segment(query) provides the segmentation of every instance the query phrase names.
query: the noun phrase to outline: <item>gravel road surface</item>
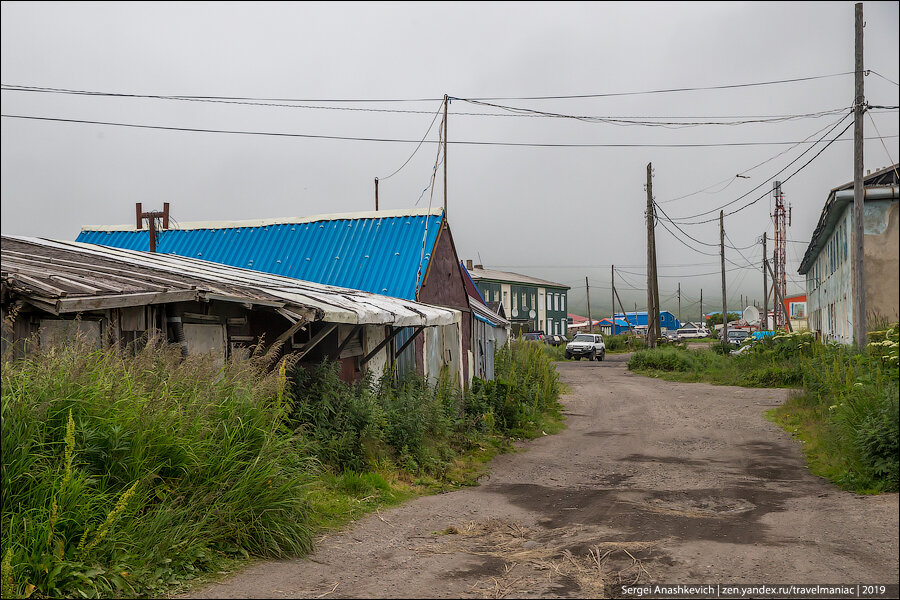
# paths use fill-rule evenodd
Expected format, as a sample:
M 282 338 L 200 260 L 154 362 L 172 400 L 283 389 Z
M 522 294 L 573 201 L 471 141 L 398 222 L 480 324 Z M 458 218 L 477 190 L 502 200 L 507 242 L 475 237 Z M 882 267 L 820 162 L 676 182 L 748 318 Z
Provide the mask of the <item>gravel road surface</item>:
M 480 486 L 418 499 L 364 519 L 319 541 L 316 553 L 306 559 L 258 563 L 225 580 L 194 591 L 192 598 L 315 598 L 600 597 L 615 595 L 620 583 L 746 584 L 775 583 L 885 584 L 898 582 L 898 494 L 864 497 L 845 492 L 807 472 L 798 441 L 765 419 L 763 412 L 782 403 L 790 392 L 659 381 L 626 372 L 626 355 L 612 355 L 602 362 L 558 362 L 558 368 L 571 393 L 563 397 L 567 430 L 519 445 L 523 451 L 497 457 Z

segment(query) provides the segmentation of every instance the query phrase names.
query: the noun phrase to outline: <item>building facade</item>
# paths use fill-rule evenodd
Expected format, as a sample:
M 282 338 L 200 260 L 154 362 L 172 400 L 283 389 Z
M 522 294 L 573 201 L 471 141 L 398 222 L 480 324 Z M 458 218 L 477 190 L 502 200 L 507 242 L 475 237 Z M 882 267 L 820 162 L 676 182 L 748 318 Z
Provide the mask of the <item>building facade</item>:
M 411 327 L 444 344 L 434 350 L 426 368 L 436 372 L 448 367 L 450 354 L 456 354 L 462 313 L 416 302 L 227 266 L 207 261 L 164 254 L 132 251 L 90 244 L 2 236 L 2 351 L 25 356 L 33 346 L 44 347 L 75 342 L 75 336 L 94 349 L 109 347 L 124 351 L 136 349 L 154 339 L 180 347 L 182 355 L 211 355 L 217 363 L 249 357 L 252 351 L 270 350 L 292 353 L 301 366 L 332 360 L 339 364 L 344 381 L 357 381 L 367 372 L 376 378 L 393 369 L 403 351 L 390 343 L 399 333 Z
M 792 331 L 799 331 L 808 329 L 807 318 L 807 299 L 805 293 L 800 295 L 789 296 L 784 299 L 786 313 L 790 321 Z
M 823 340 L 852 344 L 854 323 L 853 286 L 855 273 L 853 269 L 854 251 L 852 242 L 853 220 L 853 186 L 852 182 L 831 190 L 798 272 L 806 278 L 807 316 L 807 327 Z M 869 174 L 864 179 L 865 194 L 864 211 L 864 259 L 867 319 L 897 321 L 900 299 L 898 288 L 898 244 L 898 202 L 899 196 L 897 164 Z
M 441 208 L 424 210 L 390 210 L 249 221 L 180 223 L 177 228 L 158 231 L 156 242 L 156 252 L 200 259 L 221 264 L 450 308 L 461 312 L 462 318 L 455 351 L 450 352 L 447 361 L 451 373 L 462 382 L 470 381 L 471 311 L 451 231 Z M 413 370 L 431 379 L 438 374 L 426 372 L 430 350 L 455 345 L 453 340 L 433 338 L 431 332 L 409 327 L 395 335 L 389 342 L 399 350 L 398 370 L 401 375 Z M 136 225 L 84 227 L 76 241 L 136 250 L 150 250 L 149 232 Z
M 555 334 L 568 335 L 567 311 L 569 286 L 515 273 L 486 269 L 481 265 L 474 265 L 470 259 L 465 265 L 485 302 L 500 302 L 511 325 L 513 334 L 517 335 L 525 332 L 542 331 L 547 334 Z
M 625 319 L 633 327 L 646 331 L 649 321 L 649 316 L 647 311 L 640 311 L 636 312 L 616 313 L 615 320 Z M 676 316 L 668 311 L 660 311 L 660 327 L 663 334 L 669 331 L 674 331 L 680 328 L 680 323 Z

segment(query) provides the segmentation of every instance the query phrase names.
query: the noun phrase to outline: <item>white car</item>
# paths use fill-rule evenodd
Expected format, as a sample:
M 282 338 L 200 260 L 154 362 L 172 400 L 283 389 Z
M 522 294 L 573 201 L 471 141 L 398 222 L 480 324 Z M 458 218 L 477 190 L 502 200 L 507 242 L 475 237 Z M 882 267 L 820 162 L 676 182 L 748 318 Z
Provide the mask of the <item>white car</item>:
M 696 328 L 684 327 L 686 328 L 681 328 L 676 331 L 676 339 L 680 340 L 689 339 L 706 338 L 709 334 L 709 330 L 702 328 Z
M 573 340 L 566 345 L 565 354 L 566 359 L 574 358 L 579 361 L 582 357 L 586 357 L 590 360 L 597 360 L 602 361 L 605 356 L 605 344 L 601 334 L 582 334 L 575 335 Z

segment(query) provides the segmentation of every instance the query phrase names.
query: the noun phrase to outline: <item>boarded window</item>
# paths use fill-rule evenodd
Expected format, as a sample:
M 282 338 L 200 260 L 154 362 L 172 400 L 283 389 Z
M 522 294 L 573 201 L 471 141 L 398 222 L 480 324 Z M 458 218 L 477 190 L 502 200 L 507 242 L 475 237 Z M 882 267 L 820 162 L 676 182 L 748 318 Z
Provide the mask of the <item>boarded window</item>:
M 97 349 L 101 348 L 101 325 L 100 321 L 82 320 L 42 319 L 40 323 L 39 333 L 41 347 L 47 347 L 73 344 L 78 340 L 87 343 L 90 348 Z
M 226 342 L 226 335 L 225 326 L 221 324 L 205 324 L 185 323 L 183 327 L 189 355 L 213 353 L 218 359 L 224 360 L 225 356 Z

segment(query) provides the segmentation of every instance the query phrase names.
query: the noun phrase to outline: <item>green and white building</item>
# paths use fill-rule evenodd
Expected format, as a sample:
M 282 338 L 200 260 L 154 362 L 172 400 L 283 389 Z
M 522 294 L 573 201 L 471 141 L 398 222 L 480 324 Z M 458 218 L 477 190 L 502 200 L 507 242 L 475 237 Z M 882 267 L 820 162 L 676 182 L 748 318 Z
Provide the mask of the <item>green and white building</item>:
M 468 260 L 466 267 L 479 291 L 488 303 L 500 302 L 504 309 L 506 317 L 511 321 L 513 334 L 518 334 L 533 331 L 542 331 L 547 334 L 567 334 L 567 293 L 570 287 L 563 284 L 543 280 L 525 275 L 485 268 Z

